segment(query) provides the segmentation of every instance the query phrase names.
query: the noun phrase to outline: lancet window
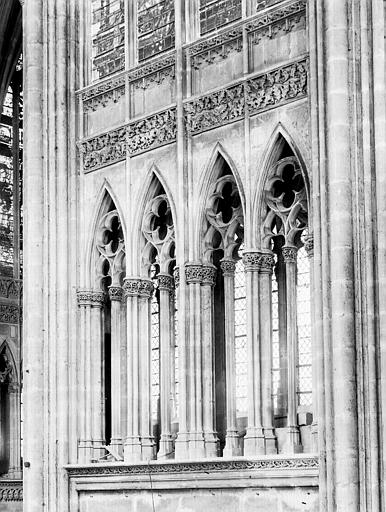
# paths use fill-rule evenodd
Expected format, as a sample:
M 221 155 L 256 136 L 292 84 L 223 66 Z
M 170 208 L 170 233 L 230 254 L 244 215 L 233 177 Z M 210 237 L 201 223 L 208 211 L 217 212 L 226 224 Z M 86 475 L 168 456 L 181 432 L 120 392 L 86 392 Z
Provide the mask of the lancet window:
M 92 0 L 91 6 L 92 10 L 92 51 L 93 75 L 95 79 L 100 79 L 124 69 L 125 61 L 125 52 L 124 45 L 125 41 L 124 10 L 124 0 Z
M 175 43 L 175 37 L 174 0 L 137 0 L 138 24 L 138 60 L 141 61 L 174 47 Z
M 271 169 L 270 174 L 265 186 L 265 206 L 266 210 L 262 227 L 263 250 L 272 255 L 273 269 L 271 294 L 272 314 L 272 395 L 276 427 L 287 427 L 287 448 L 291 451 L 302 451 L 298 416 L 298 412 L 307 412 L 312 409 L 311 341 L 310 284 L 310 267 L 305 247 L 309 229 L 308 214 L 307 189 L 299 162 L 288 145 L 284 140 L 282 153 Z
M 173 273 L 175 265 L 175 232 L 170 204 L 167 196 L 162 186 L 158 182 L 154 191 L 154 197 L 148 202 L 142 225 L 142 232 L 145 242 L 142 257 L 142 263 L 145 274 L 153 281 L 153 295 L 151 301 L 151 408 L 152 433 L 158 458 L 169 458 L 173 455 L 174 447 L 174 438 L 172 422 L 175 418 L 176 381 L 175 366 L 176 351 L 175 330 L 175 290 Z
M 224 455 L 241 455 L 238 421 L 240 424 L 240 416 L 245 418 L 246 376 L 245 300 L 245 286 L 241 258 L 243 239 L 243 211 L 239 191 L 234 177 L 227 163 L 222 158 L 222 168 L 208 199 L 205 215 L 207 224 L 204 235 L 204 265 L 211 265 L 216 271 L 215 285 L 211 292 L 213 304 L 213 346 L 214 362 L 204 360 L 208 372 L 214 367 L 214 424 Z
M 242 12 L 242 4 L 241 0 L 200 0 L 200 29 L 201 35 L 205 34 L 241 18 Z

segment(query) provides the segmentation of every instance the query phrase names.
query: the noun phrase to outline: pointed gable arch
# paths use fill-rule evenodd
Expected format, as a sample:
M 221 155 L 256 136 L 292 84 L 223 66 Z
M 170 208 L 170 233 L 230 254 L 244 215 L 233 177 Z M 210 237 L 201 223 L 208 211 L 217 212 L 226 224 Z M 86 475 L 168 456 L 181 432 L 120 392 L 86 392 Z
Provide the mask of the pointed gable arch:
M 263 247 L 261 228 L 266 213 L 265 200 L 267 185 L 272 176 L 273 170 L 276 164 L 282 159 L 292 157 L 295 159 L 299 166 L 305 185 L 307 200 L 307 206 L 310 219 L 311 217 L 310 210 L 311 206 L 310 195 L 310 183 L 308 174 L 304 160 L 294 140 L 282 123 L 278 123 L 270 137 L 262 158 L 261 172 L 259 174 L 255 195 L 252 207 L 253 217 L 252 215 L 253 231 L 253 236 L 257 237 L 254 242 L 256 246 Z
M 8 382 L 19 383 L 20 381 L 20 373 L 16 364 L 14 355 L 9 344 L 5 338 L 0 344 L 0 383 L 1 379 L 2 373 L 4 373 L 3 377 L 6 377 L 5 373 L 6 369 L 1 367 L 5 365 L 5 364 L 9 365 L 8 378 Z
M 245 196 L 244 189 L 241 178 L 232 159 L 220 142 L 217 142 L 213 150 L 207 165 L 202 175 L 198 189 L 197 213 L 196 217 L 195 236 L 195 247 L 197 251 L 197 257 L 199 260 L 202 255 L 202 246 L 204 235 L 207 204 L 214 185 L 221 175 L 231 174 L 232 175 L 240 197 L 243 218 L 245 218 Z

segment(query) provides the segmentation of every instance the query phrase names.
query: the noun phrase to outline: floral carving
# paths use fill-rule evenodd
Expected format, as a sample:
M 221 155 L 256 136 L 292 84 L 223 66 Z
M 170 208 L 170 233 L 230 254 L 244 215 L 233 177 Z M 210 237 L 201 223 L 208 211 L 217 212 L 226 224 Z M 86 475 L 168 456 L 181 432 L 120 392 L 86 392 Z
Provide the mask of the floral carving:
M 217 61 L 226 59 L 231 53 L 236 52 L 238 53 L 242 51 L 243 47 L 243 42 L 241 32 L 241 30 L 235 31 L 237 34 L 233 39 L 226 40 L 219 44 L 215 41 L 218 44 L 209 45 L 207 50 L 199 53 L 195 53 L 191 58 L 191 67 L 195 69 L 199 69 L 203 64 L 211 64 Z M 217 40 L 224 38 L 216 38 Z
M 187 264 L 185 267 L 185 271 L 186 281 L 188 284 L 195 283 L 200 283 L 202 279 L 202 265 L 200 264 Z
M 236 266 L 236 265 L 235 261 L 226 259 L 221 261 L 220 265 L 224 276 L 233 276 L 235 272 Z
M 123 286 L 123 291 L 124 289 L 125 296 L 141 296 L 147 298 L 151 296 L 154 290 L 154 286 L 151 280 L 147 279 L 137 278 L 125 278 Z
M 81 143 L 80 146 L 80 151 L 83 156 L 83 168 L 86 172 L 100 168 L 104 166 L 118 162 L 126 158 L 127 141 L 126 143 L 127 133 L 126 127 L 122 127 L 120 128 L 92 138 Z
M 17 324 L 19 323 L 20 314 L 19 307 L 14 305 L 2 304 L 0 304 L 0 322 L 4 323 Z
M 17 279 L 9 278 L 0 278 L 0 296 L 5 298 L 12 299 L 20 299 L 22 292 L 22 281 Z
M 169 292 L 169 293 L 173 293 L 174 291 L 174 281 L 173 277 L 167 274 L 158 273 L 157 277 L 158 281 L 158 288 L 161 290 L 165 290 Z
M 77 298 L 78 306 L 84 306 L 82 307 L 89 306 L 102 307 L 105 301 L 105 295 L 102 291 L 84 290 L 77 290 Z
M 314 254 L 314 237 L 312 233 L 310 233 L 304 237 L 304 243 L 305 249 L 309 258 L 312 258 Z
M 174 269 L 173 273 L 174 277 L 175 287 L 177 288 L 179 286 L 180 282 L 180 270 L 178 266 L 177 265 Z
M 151 60 L 151 62 L 138 66 L 130 71 L 128 74 L 129 81 L 131 82 L 139 80 L 157 72 L 165 68 L 170 67 L 175 65 L 175 53 L 174 51 L 170 54 L 161 56 L 161 57 Z
M 245 271 L 254 271 L 259 270 L 260 266 L 260 261 L 261 261 L 259 252 L 244 252 L 243 257 L 243 262 Z
M 216 277 L 217 271 L 215 267 L 207 265 L 203 265 L 201 273 L 202 277 L 202 283 L 203 285 L 207 285 L 214 286 L 216 282 Z
M 306 62 L 304 61 L 286 66 L 247 81 L 246 85 L 247 101 L 248 109 L 250 114 L 256 113 L 260 111 L 307 95 L 307 69 Z
M 135 89 L 145 89 L 149 88 L 152 84 L 158 85 L 165 81 L 169 79 L 170 81 L 174 80 L 175 76 L 175 65 L 166 67 L 135 80 L 132 81 L 132 84 Z
M 122 287 L 118 286 L 109 286 L 109 296 L 111 301 L 117 301 L 121 302 L 123 297 L 123 291 Z
M 0 484 L 0 502 L 10 502 L 23 501 L 23 488 L 22 481 L 16 481 L 10 482 L 2 481 Z
M 188 131 L 193 134 L 243 118 L 244 114 L 244 84 L 239 84 L 229 88 L 221 90 L 206 96 L 201 97 L 185 104 L 184 108 L 186 121 L 186 127 Z
M 272 254 L 266 253 L 262 253 L 260 256 L 260 266 L 259 271 L 262 273 L 272 273 L 275 262 L 274 255 Z
M 297 259 L 297 249 L 296 247 L 288 246 L 283 246 L 282 248 L 282 252 L 285 263 L 296 263 Z

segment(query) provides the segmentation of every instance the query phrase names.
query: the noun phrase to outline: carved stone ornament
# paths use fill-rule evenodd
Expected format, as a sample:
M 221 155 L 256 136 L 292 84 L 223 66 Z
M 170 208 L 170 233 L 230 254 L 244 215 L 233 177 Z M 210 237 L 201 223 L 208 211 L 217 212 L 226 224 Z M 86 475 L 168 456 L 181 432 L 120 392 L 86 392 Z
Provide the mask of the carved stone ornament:
M 145 79 L 151 75 L 172 66 L 175 66 L 175 51 L 165 55 L 162 55 L 157 58 L 152 59 L 151 61 L 140 65 L 135 68 L 131 69 L 128 73 L 128 77 L 130 82 L 138 81 L 141 79 Z
M 87 88 L 78 93 L 83 103 L 83 112 L 95 111 L 101 108 L 103 108 L 113 103 L 117 103 L 125 94 L 125 76 L 121 74 L 121 76 L 109 79 L 109 80 Z
M 11 278 L 4 278 L 3 276 L 0 280 L 0 296 L 9 299 L 17 299 L 17 300 L 21 298 L 22 290 L 22 282 L 23 281 Z
M 236 265 L 235 261 L 231 260 L 226 260 L 226 259 L 221 261 L 220 265 L 224 276 L 233 276 L 235 272 L 236 266 Z
M 262 253 L 260 256 L 260 270 L 259 268 L 260 273 L 272 273 L 275 263 L 274 254 Z
M 20 315 L 20 309 L 17 305 L 0 304 L 0 322 L 2 323 L 17 324 L 19 323 Z
M 256 251 L 246 252 L 244 250 L 243 259 L 243 263 L 245 271 L 248 272 L 258 271 L 260 267 L 261 260 L 260 255 L 261 257 L 261 253 Z
M 126 297 L 129 296 L 135 296 L 149 298 L 152 294 L 154 290 L 154 285 L 151 280 L 139 278 L 125 278 L 124 280 L 123 289 Z
M 4 481 L 0 481 L 0 502 L 23 502 L 23 488 L 22 481 L 15 481 L 9 482 L 2 480 Z
M 201 273 L 202 275 L 202 283 L 203 285 L 207 285 L 214 286 L 216 282 L 216 277 L 217 271 L 215 267 L 210 265 L 204 265 L 203 264 Z
M 282 250 L 283 258 L 286 264 L 291 263 L 296 264 L 297 260 L 297 249 L 296 247 L 288 246 L 283 246 Z
M 200 264 L 196 264 L 192 263 L 194 264 L 186 264 L 185 269 L 186 282 L 189 284 L 196 283 L 201 283 L 202 277 L 202 265 Z
M 85 172 L 93 170 L 125 160 L 127 147 L 127 127 L 122 127 L 81 142 L 79 146 L 80 152 L 83 156 L 83 168 Z
M 244 85 L 243 83 L 198 98 L 192 101 L 185 103 L 184 107 L 186 123 L 186 128 L 188 132 L 194 134 L 244 118 L 245 109 L 244 106 Z
M 111 301 L 117 301 L 121 302 L 123 298 L 123 291 L 122 287 L 118 286 L 109 286 L 108 291 L 109 289 L 109 296 Z
M 174 473 L 186 473 L 205 472 L 210 473 L 224 471 L 271 470 L 297 470 L 318 469 L 319 465 L 317 457 L 308 457 L 286 458 L 267 458 L 259 460 L 224 460 L 193 462 L 145 464 L 119 465 L 110 466 L 106 464 L 102 465 L 80 466 L 67 466 L 67 470 L 71 478 L 89 475 L 130 475 L 134 474 L 139 475 Z
M 187 56 L 191 61 L 191 68 L 198 69 L 203 65 L 209 65 L 220 60 L 224 60 L 233 52 L 241 52 L 243 48 L 242 27 L 240 26 L 227 31 L 210 38 L 205 41 L 201 41 L 193 45 L 187 49 Z
M 312 258 L 314 255 L 314 237 L 312 233 L 306 235 L 304 241 L 304 246 L 306 251 L 309 258 Z
M 176 288 L 179 287 L 180 281 L 180 269 L 177 265 L 174 269 L 173 273 L 174 277 L 175 286 Z
M 158 273 L 157 277 L 158 283 L 158 289 L 166 291 L 170 293 L 174 293 L 174 281 L 173 277 L 167 274 Z
M 83 307 L 87 306 L 102 307 L 105 302 L 105 296 L 104 292 L 100 291 L 86 290 L 77 290 L 77 298 L 78 306 L 83 306 Z

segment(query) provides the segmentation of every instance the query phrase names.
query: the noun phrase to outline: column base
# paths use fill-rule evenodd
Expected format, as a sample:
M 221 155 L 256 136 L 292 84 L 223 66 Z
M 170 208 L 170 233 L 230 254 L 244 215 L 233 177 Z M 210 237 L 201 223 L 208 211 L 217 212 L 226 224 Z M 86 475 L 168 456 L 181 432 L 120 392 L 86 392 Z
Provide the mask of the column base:
M 141 444 L 139 436 L 130 436 L 125 439 L 124 448 L 124 462 L 130 463 L 137 462 L 141 460 Z
M 171 434 L 161 434 L 161 437 L 159 447 L 159 451 L 157 455 L 157 460 L 161 460 L 170 459 L 174 458 L 174 447 L 173 438 Z
M 188 459 L 189 455 L 189 444 L 188 433 L 184 432 L 178 432 L 177 437 L 175 441 L 175 459 L 178 460 L 184 460 Z
M 204 433 L 205 454 L 206 458 L 215 458 L 219 456 L 218 452 L 219 444 L 219 440 L 216 432 L 212 431 L 212 432 L 209 431 Z
M 111 448 L 111 452 L 110 453 L 118 460 L 123 456 L 123 452 L 122 439 L 120 438 L 112 438 L 110 442 L 109 448 Z
M 226 434 L 225 442 L 225 446 L 223 450 L 223 457 L 229 457 L 240 456 L 242 455 L 241 450 L 240 443 L 240 439 L 236 430 L 229 430 Z
M 92 458 L 93 458 L 93 450 L 92 441 L 90 440 L 79 440 L 78 443 L 78 463 L 81 464 L 86 464 L 90 463 Z
M 205 457 L 205 446 L 203 434 L 202 432 L 189 432 L 189 459 L 199 459 Z
M 287 439 L 284 445 L 283 453 L 292 454 L 301 453 L 303 450 L 300 440 L 300 434 L 298 426 L 287 426 Z
M 155 438 L 148 436 L 150 437 L 141 437 L 141 448 L 142 446 L 141 455 L 141 459 L 146 461 L 153 460 L 156 458 L 156 445 L 154 439 Z
M 268 427 L 270 428 L 264 428 L 265 449 L 265 453 L 268 454 L 275 454 L 277 453 L 277 449 L 276 436 L 272 427 Z
M 248 427 L 244 439 L 244 456 L 252 456 L 265 454 L 265 441 L 262 427 Z
M 92 443 L 92 461 L 98 461 L 102 458 L 106 456 L 106 451 L 104 447 L 105 443 L 104 440 L 98 440 L 93 440 Z

